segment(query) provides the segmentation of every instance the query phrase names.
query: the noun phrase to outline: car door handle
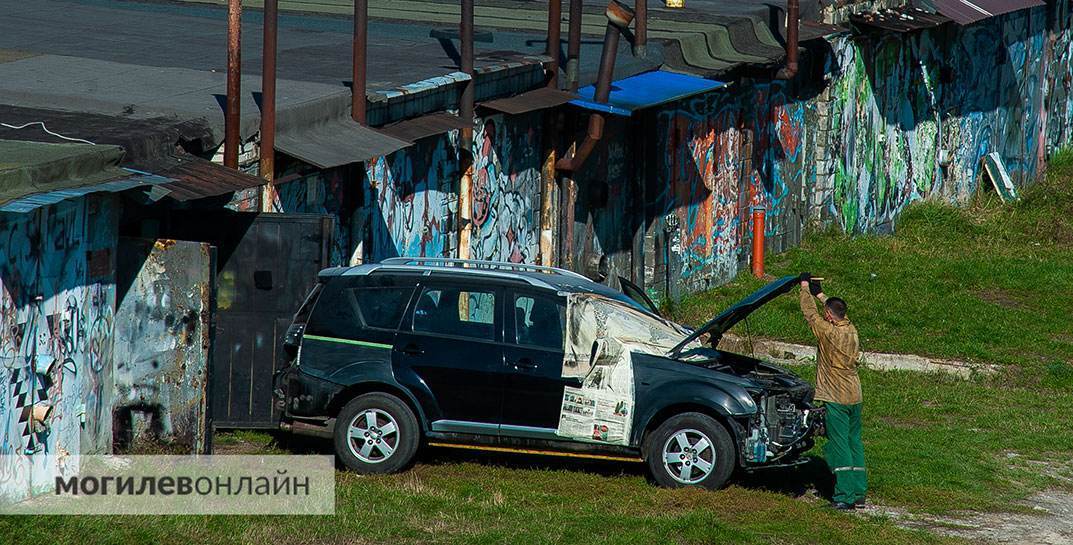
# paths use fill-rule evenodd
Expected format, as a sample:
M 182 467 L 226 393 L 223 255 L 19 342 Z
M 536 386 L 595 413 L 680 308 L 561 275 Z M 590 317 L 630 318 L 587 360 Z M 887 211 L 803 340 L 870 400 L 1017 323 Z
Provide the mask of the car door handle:
M 424 351 L 414 344 L 409 344 L 401 349 L 401 352 L 407 355 L 412 356 L 416 356 L 423 355 Z
M 521 369 L 529 370 L 533 370 L 538 368 L 538 364 L 534 362 L 528 358 L 522 358 L 514 364 L 515 369 L 523 370 Z

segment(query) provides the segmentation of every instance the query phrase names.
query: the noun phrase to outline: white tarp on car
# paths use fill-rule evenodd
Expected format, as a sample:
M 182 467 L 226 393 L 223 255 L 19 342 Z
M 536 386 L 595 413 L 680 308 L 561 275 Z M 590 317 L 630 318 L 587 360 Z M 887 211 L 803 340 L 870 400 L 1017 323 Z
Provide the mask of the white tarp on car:
M 687 336 L 685 332 L 625 304 L 593 294 L 573 294 L 568 298 L 565 352 L 562 377 L 581 379 L 581 387 L 565 387 L 557 434 L 564 437 L 621 445 L 628 444 L 632 423 L 635 398 L 631 352 L 664 355 Z

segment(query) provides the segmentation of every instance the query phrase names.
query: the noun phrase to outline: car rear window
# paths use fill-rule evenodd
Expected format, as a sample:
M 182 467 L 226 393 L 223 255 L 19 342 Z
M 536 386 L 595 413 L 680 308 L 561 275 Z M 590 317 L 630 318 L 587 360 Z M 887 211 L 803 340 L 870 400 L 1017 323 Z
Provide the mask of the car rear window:
M 349 290 L 355 301 L 363 323 L 368 327 L 394 330 L 398 328 L 413 288 L 358 288 Z
M 348 339 L 360 338 L 362 328 L 372 328 L 386 330 L 397 330 L 414 287 L 381 287 L 359 288 L 345 287 L 341 281 L 326 285 L 313 310 L 307 328 L 309 334 Z

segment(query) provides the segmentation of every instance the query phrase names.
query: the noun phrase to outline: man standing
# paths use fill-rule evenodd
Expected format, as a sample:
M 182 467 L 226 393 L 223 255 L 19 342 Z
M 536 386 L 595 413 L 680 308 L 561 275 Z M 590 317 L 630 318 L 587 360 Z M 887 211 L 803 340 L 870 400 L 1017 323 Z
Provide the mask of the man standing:
M 825 402 L 827 441 L 825 448 L 825 458 L 836 479 L 832 507 L 841 510 L 864 506 L 867 483 L 861 429 L 862 390 L 857 372 L 859 345 L 857 330 L 847 318 L 847 305 L 843 299 L 825 296 L 818 280 L 813 280 L 807 272 L 801 275 L 800 304 L 804 316 L 817 340 L 817 371 L 815 399 Z M 825 309 L 822 316 L 818 313 L 813 296 L 819 299 Z

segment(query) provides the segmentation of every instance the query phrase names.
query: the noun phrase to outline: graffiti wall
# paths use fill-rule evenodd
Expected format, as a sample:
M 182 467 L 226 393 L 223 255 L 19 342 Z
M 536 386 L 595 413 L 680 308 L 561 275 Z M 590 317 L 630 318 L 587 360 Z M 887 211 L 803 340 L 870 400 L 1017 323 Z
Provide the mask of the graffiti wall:
M 788 96 L 785 83 L 747 86 L 738 90 L 718 90 L 676 102 L 656 112 L 658 143 L 656 150 L 659 178 L 657 193 L 661 209 L 662 230 L 667 233 L 667 248 L 655 256 L 670 269 L 666 283 L 679 282 L 686 291 L 724 282 L 736 275 L 743 257 L 742 250 L 751 241 L 750 218 L 752 208 L 763 208 L 766 213 L 765 231 L 769 246 L 777 250 L 797 244 L 800 238 L 802 186 L 814 172 L 804 160 L 806 134 L 805 113 L 812 105 Z
M 92 196 L 41 208 L 27 214 L 0 214 L 0 384 L 0 482 L 29 482 L 35 490 L 50 488 L 55 467 L 46 466 L 46 455 L 62 461 L 71 455 L 106 452 L 111 444 L 110 404 L 111 400 L 112 326 L 115 304 L 115 249 L 117 226 L 117 205 L 111 196 Z M 0 497 L 13 500 L 27 497 L 32 490 L 20 487 L 0 490 Z
M 362 243 L 365 259 L 374 261 L 397 256 L 457 256 L 457 194 L 461 174 L 460 151 L 457 130 L 444 135 L 422 139 L 409 148 L 369 161 L 361 188 L 363 205 L 351 224 L 353 236 Z M 473 231 L 471 239 L 471 257 L 478 259 L 529 262 L 536 261 L 539 235 L 540 171 L 541 166 L 540 113 L 511 117 L 496 115 L 475 119 L 473 182 Z
M 964 27 L 953 25 L 903 35 L 888 33 L 840 38 L 833 41 L 830 135 L 829 151 L 834 165 L 832 191 L 823 197 L 826 215 L 850 232 L 890 232 L 897 216 L 909 203 L 922 198 L 937 198 L 960 203 L 980 189 L 982 156 L 998 151 L 1016 185 L 1030 184 L 1040 173 L 1047 150 L 1044 134 L 1045 44 L 1048 38 L 1047 8 L 1023 10 Z

